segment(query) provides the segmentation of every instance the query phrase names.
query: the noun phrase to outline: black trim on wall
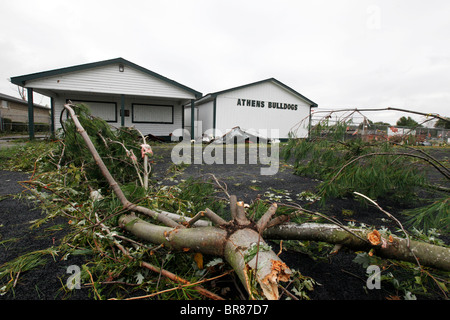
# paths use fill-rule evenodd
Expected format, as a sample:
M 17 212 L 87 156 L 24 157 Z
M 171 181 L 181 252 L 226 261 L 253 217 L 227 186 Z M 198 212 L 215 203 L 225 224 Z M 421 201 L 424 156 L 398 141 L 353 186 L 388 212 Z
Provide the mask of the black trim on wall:
M 90 102 L 97 103 L 114 104 L 115 108 L 115 113 L 114 111 L 115 119 L 116 120 L 108 120 L 102 119 L 106 121 L 106 122 L 113 123 L 117 123 L 118 119 L 117 115 L 118 111 L 117 106 L 117 102 L 107 101 L 96 101 L 92 100 L 74 99 L 66 99 L 66 103 L 70 103 L 68 102 L 71 101 L 76 104 L 77 103 L 86 103 L 88 106 Z
M 184 115 L 185 111 L 185 107 L 183 104 L 181 109 L 182 115 L 182 129 L 185 129 L 185 113 Z
M 132 115 L 131 119 L 132 123 L 144 123 L 163 124 L 173 124 L 174 122 L 174 105 L 170 105 L 154 104 L 134 103 L 132 103 Z M 166 107 L 171 108 L 172 114 L 172 119 L 170 122 L 158 121 L 143 121 L 135 120 L 134 117 L 134 106 L 136 105 L 149 106 L 162 107 Z

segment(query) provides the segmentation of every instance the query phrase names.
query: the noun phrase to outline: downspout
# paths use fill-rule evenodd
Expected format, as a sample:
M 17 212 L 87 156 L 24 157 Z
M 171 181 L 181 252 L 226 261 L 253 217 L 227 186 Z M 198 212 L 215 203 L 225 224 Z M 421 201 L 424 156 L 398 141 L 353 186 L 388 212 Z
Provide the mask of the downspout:
M 33 89 L 31 88 L 27 88 L 27 92 L 28 98 L 27 96 L 28 102 L 28 123 L 29 139 L 32 140 L 35 138 L 34 131 L 34 118 L 33 93 Z
M 51 122 L 50 126 L 51 136 L 54 136 L 55 134 L 55 102 L 53 97 L 50 98 L 50 103 L 51 111 L 50 109 L 51 115 Z
M 214 97 L 213 106 L 213 133 L 214 139 L 216 136 L 216 119 L 217 103 L 217 96 Z
M 4 129 L 3 128 L 2 112 L 1 106 L 0 107 L 0 132 L 3 132 Z
M 310 107 L 309 114 L 309 118 L 308 131 L 308 135 L 307 139 L 309 140 L 311 136 L 311 125 L 312 121 L 311 116 L 311 111 L 314 106 L 312 104 Z
M 120 113 L 121 117 L 121 127 L 124 127 L 125 125 L 125 98 L 124 94 L 121 94 L 121 109 Z

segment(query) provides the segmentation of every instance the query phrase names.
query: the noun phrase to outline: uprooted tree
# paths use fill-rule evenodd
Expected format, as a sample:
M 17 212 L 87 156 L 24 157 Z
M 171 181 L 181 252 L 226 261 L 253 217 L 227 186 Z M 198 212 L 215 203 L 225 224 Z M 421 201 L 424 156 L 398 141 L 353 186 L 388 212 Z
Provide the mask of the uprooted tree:
M 149 209 L 129 201 L 118 183 L 111 174 L 91 139 L 77 117 L 72 105 L 68 104 L 64 107 L 70 114 L 76 129 L 83 139 L 101 173 L 120 202 L 122 215 L 119 220 L 120 227 L 141 239 L 173 250 L 198 252 L 223 257 L 235 271 L 251 298 L 255 293 L 256 287 L 260 288 L 264 297 L 268 299 L 278 299 L 278 281 L 288 281 L 292 273 L 290 269 L 267 244 L 264 239 L 288 239 L 321 241 L 344 246 L 357 250 L 374 251 L 378 256 L 414 262 L 418 264 L 448 271 L 450 270 L 450 251 L 448 247 L 429 244 L 391 235 L 385 235 L 376 230 L 363 230 L 356 228 L 350 228 L 338 223 L 326 224 L 311 223 L 297 224 L 288 221 L 289 217 L 282 215 L 276 215 L 277 204 L 272 204 L 259 220 L 254 221 L 248 217 L 243 202 L 237 201 L 236 196 L 230 196 L 231 221 L 227 221 L 208 208 L 199 211 L 196 215 L 190 216 Z M 161 268 L 145 263 L 140 263 L 143 267 L 161 272 Z M 115 241 L 116 246 L 127 256 L 129 252 L 119 242 Z M 103 226 L 105 231 L 110 233 L 105 225 L 98 220 L 97 225 Z M 204 293 L 211 298 L 219 298 L 211 293 Z M 154 220 L 150 222 L 141 217 L 150 217 Z M 172 275 L 172 279 L 181 281 L 179 277 Z M 146 158 L 146 152 L 143 147 L 142 157 Z M 305 210 L 299 206 L 298 211 Z M 105 141 L 103 136 L 99 141 Z M 127 154 L 132 153 L 127 149 Z

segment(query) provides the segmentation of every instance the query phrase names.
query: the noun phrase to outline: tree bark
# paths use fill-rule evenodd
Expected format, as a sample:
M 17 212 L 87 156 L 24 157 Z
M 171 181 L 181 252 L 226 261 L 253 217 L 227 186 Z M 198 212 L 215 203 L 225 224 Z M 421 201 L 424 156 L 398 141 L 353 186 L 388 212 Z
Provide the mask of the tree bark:
M 119 220 L 120 227 L 141 239 L 156 244 L 163 244 L 166 249 L 182 251 L 188 249 L 197 252 L 219 256 L 223 256 L 224 252 L 224 244 L 226 240 L 227 234 L 225 230 L 215 227 L 183 228 L 173 228 L 155 225 L 145 221 L 133 214 L 123 215 Z

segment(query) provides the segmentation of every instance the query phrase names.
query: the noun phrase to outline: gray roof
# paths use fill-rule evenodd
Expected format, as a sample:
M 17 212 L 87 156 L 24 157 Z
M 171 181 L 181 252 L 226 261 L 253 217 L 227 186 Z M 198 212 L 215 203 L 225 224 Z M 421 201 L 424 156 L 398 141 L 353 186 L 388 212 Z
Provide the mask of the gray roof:
M 293 94 L 299 97 L 305 101 L 305 102 L 309 103 L 311 107 L 316 107 L 319 105 L 318 104 L 307 98 L 298 92 L 278 80 L 274 78 L 269 78 L 267 79 L 247 84 L 232 88 L 212 93 L 209 93 L 204 96 L 196 101 L 196 103 L 203 103 L 209 101 L 213 99 L 217 96 L 228 92 L 256 85 L 267 82 L 272 82 L 284 88 L 289 91 Z

